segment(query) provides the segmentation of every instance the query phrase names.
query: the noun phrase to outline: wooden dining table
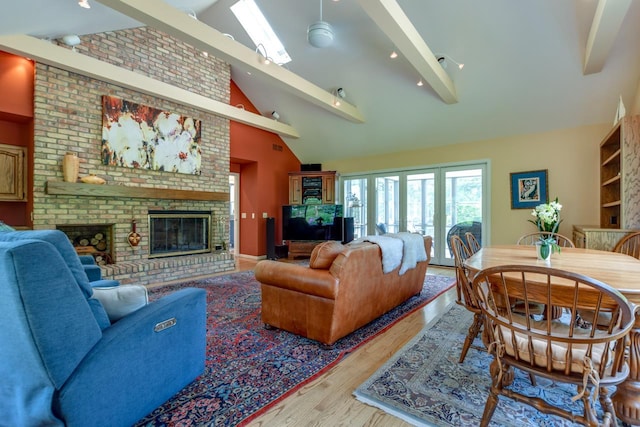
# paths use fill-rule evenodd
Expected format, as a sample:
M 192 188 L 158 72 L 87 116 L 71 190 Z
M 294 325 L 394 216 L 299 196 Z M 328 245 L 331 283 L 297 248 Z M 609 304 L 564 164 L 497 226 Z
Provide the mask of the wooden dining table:
M 618 290 L 633 304 L 640 305 L 640 260 L 627 255 L 613 252 L 575 248 L 561 248 L 561 253 L 554 253 L 549 262 L 537 259 L 535 246 L 515 245 L 483 247 L 477 252 L 466 260 L 464 264 L 472 277 L 479 271 L 493 266 L 510 265 L 547 266 L 577 273 L 599 280 Z M 640 425 L 640 312 L 636 316 L 634 328 L 630 334 L 629 359 L 630 373 L 628 378 L 618 386 L 612 398 L 618 418 L 627 424 Z

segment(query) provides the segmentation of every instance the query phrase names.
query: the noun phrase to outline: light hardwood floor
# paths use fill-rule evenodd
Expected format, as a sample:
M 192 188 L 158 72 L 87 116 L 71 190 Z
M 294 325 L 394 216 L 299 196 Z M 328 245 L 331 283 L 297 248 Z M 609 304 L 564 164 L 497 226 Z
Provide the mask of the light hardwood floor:
M 452 289 L 434 300 L 422 309 L 410 315 L 379 336 L 364 345 L 351 354 L 325 374 L 301 388 L 249 424 L 251 426 L 368 426 L 408 426 L 409 424 L 380 410 L 357 401 L 352 394 L 355 389 L 368 378 L 386 361 L 424 328 L 428 322 L 439 315 L 455 298 L 455 290 Z M 454 269 L 429 266 L 427 272 L 455 277 Z M 249 260 L 238 258 L 236 265 L 238 270 L 252 269 L 255 263 Z

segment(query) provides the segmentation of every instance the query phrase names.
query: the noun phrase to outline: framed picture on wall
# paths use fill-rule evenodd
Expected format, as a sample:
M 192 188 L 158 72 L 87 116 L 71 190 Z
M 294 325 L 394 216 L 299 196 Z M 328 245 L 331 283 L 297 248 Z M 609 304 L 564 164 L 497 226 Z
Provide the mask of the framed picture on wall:
M 511 209 L 528 209 L 533 208 L 542 203 L 546 203 L 548 198 L 548 191 L 547 170 L 540 170 L 536 171 L 518 172 L 510 174 L 511 200 Z

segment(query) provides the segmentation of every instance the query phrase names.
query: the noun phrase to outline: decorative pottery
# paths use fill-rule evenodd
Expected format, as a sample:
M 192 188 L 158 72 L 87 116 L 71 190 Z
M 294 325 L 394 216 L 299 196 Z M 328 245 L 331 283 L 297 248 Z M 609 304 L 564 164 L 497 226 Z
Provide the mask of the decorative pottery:
M 131 232 L 128 233 L 127 237 L 127 241 L 129 245 L 133 248 L 138 246 L 141 240 L 141 236 L 136 230 L 136 219 L 132 220 L 132 228 Z
M 103 178 L 99 177 L 94 174 L 90 174 L 90 175 L 82 177 L 81 180 L 83 183 L 94 184 L 104 184 L 107 182 Z
M 64 156 L 62 161 L 63 177 L 64 182 L 77 182 L 79 171 L 79 159 L 76 153 L 71 152 L 67 152 Z
M 552 251 L 552 245 L 544 243 L 538 242 L 536 242 L 536 250 L 537 258 L 540 260 L 547 261 L 547 263 L 550 259 Z

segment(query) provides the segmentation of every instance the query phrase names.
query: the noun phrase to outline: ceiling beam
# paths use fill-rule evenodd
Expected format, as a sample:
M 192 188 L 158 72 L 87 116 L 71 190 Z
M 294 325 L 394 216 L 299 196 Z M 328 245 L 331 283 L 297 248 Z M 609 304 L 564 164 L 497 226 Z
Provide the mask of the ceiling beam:
M 358 0 L 360 5 L 370 17 L 395 45 L 405 58 L 409 61 L 419 74 L 442 99 L 445 103 L 450 104 L 458 102 L 454 84 L 435 56 L 406 15 L 395 0 Z
M 12 35 L 10 36 L 0 36 L 0 48 L 5 51 L 30 58 L 38 62 L 83 75 L 160 98 L 172 101 L 201 110 L 261 129 L 278 134 L 284 137 L 299 138 L 299 133 L 291 126 L 260 115 L 230 105 L 171 85 L 123 68 L 101 61 L 49 42 L 25 35 Z
M 586 47 L 583 72 L 586 75 L 600 72 L 603 68 L 609 54 L 620 29 L 625 16 L 628 11 L 631 4 L 631 0 L 599 0 L 589 34 Z
M 213 28 L 164 2 L 155 0 L 97 0 L 101 3 L 136 20 L 176 38 L 229 63 L 251 72 L 254 77 L 262 79 L 271 86 L 279 88 L 345 119 L 358 123 L 364 123 L 364 118 L 358 109 L 350 103 L 341 100 L 339 106 L 334 105 L 335 97 L 332 93 L 315 85 L 292 72 L 284 68 L 272 63 L 268 65 L 263 64 L 262 56 L 255 51 L 228 37 Z

